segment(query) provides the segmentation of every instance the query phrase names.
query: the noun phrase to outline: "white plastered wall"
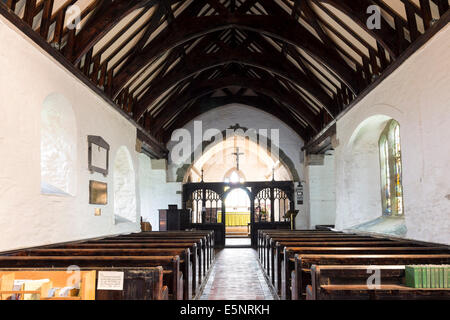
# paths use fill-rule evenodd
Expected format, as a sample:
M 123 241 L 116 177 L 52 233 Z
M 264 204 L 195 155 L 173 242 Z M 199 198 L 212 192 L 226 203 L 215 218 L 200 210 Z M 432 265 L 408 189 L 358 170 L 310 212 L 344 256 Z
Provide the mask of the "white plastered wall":
M 167 181 L 166 160 L 152 160 L 144 154 L 140 154 L 139 157 L 140 169 L 139 173 L 140 181 L 141 212 L 143 220 L 151 223 L 153 231 L 159 231 L 159 209 L 168 209 L 168 205 L 176 205 L 180 208 L 182 208 L 182 198 L 181 194 L 182 188 L 182 183 L 172 182 Z
M 400 124 L 402 152 L 405 219 L 407 230 L 406 238 L 450 244 L 450 174 L 449 170 L 450 156 L 450 68 L 450 26 L 446 26 L 367 96 L 337 122 L 337 137 L 339 144 L 336 150 L 336 181 L 337 211 L 336 226 L 340 229 L 345 229 L 381 216 L 380 176 L 378 154 L 366 155 L 366 163 L 372 163 L 371 166 L 359 171 L 360 175 L 358 181 L 354 180 L 355 174 L 360 166 L 357 157 L 351 160 L 349 156 L 354 151 L 352 138 L 365 120 L 375 116 L 383 116 L 397 120 Z M 363 213 L 355 208 L 363 208 Z M 375 150 L 368 145 L 368 150 Z
M 125 146 L 131 154 L 134 168 L 137 173 L 138 163 L 135 150 L 136 136 L 136 129 L 122 116 L 27 38 L 2 17 L 0 19 L 0 103 L 0 250 L 6 250 L 136 231 L 140 229 L 138 223 L 124 223 L 114 224 L 113 164 L 119 146 Z M 65 97 L 72 107 L 75 115 L 77 130 L 76 192 L 74 196 L 41 195 L 40 147 L 42 106 L 46 98 L 53 93 L 57 93 Z M 88 170 L 88 152 L 87 135 L 97 135 L 102 137 L 111 145 L 109 175 L 91 174 Z M 108 183 L 108 205 L 104 206 L 89 205 L 89 179 Z M 102 215 L 98 217 L 94 216 L 94 208 L 102 208 Z M 139 198 L 138 196 L 136 215 L 139 222 Z
M 336 205 L 335 174 L 335 160 L 333 154 L 328 154 L 324 156 L 323 165 L 310 165 L 306 167 L 306 177 L 308 189 L 309 209 L 310 218 L 309 221 L 309 228 L 314 229 L 316 225 L 334 225 L 336 218 Z

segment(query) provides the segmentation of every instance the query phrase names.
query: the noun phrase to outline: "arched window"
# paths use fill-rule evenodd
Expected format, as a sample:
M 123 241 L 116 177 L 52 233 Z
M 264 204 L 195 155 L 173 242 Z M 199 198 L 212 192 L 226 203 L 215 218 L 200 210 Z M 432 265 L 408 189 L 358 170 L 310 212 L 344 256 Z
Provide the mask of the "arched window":
M 131 156 L 128 150 L 124 145 L 117 151 L 114 163 L 114 203 L 115 221 L 116 223 L 127 222 L 137 222 L 135 179 L 135 173 Z
M 383 215 L 388 216 L 403 216 L 404 212 L 402 180 L 402 164 L 401 155 L 400 132 L 400 127 L 398 122 L 394 120 L 390 120 L 382 133 L 379 142 L 380 155 L 381 173 L 382 199 L 383 205 Z
M 41 113 L 41 193 L 49 195 L 72 196 L 76 196 L 76 190 L 77 136 L 77 132 L 75 116 L 70 103 L 65 97 L 57 93 L 49 95 L 44 101 Z

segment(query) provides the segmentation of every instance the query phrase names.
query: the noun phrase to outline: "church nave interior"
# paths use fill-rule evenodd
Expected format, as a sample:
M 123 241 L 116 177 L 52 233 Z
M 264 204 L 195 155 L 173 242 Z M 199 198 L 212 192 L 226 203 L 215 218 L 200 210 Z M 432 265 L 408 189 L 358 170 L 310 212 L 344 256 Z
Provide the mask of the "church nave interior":
M 450 0 L 0 0 L 0 300 L 159 300 L 205 302 L 213 300 L 296 300 L 298 304 L 313 300 L 450 300 L 450 170 Z M 166 307 L 167 315 L 179 309 Z M 181 315 L 193 315 L 194 309 Z

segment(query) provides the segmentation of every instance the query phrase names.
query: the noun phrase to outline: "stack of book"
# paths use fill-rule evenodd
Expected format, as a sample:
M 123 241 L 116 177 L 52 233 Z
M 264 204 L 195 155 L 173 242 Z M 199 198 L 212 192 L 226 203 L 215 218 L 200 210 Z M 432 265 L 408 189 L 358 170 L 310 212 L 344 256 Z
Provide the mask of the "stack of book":
M 406 286 L 413 288 L 444 289 L 450 288 L 450 265 L 413 265 L 405 267 Z

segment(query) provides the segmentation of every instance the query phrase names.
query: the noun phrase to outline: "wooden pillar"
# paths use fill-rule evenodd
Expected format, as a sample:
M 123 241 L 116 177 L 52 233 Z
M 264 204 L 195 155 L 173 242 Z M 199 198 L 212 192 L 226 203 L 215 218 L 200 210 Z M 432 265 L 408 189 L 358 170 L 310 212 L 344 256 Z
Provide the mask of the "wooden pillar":
M 273 222 L 275 222 L 275 205 L 274 192 L 274 188 L 270 188 L 270 193 L 271 209 L 271 217 L 270 221 Z

